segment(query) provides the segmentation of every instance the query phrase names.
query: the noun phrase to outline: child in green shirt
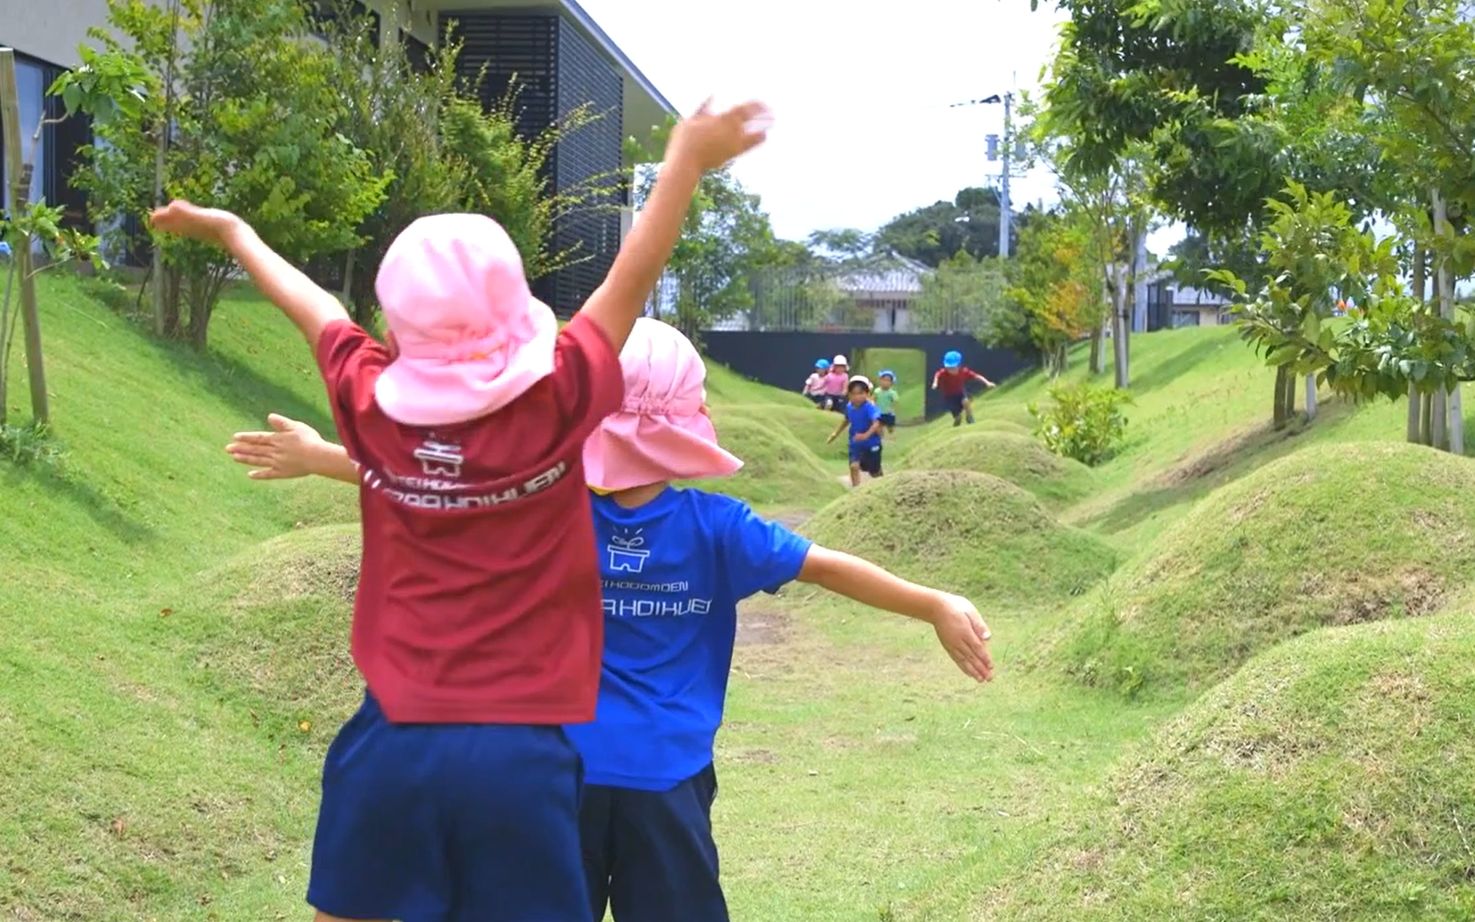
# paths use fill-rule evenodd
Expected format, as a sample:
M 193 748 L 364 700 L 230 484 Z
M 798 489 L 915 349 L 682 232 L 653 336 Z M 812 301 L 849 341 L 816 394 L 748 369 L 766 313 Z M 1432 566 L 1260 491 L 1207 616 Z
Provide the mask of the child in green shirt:
M 889 433 L 894 432 L 896 424 L 895 406 L 899 396 L 895 388 L 895 373 L 889 369 L 880 371 L 878 378 L 878 386 L 873 395 L 873 400 L 880 413 L 879 420 Z

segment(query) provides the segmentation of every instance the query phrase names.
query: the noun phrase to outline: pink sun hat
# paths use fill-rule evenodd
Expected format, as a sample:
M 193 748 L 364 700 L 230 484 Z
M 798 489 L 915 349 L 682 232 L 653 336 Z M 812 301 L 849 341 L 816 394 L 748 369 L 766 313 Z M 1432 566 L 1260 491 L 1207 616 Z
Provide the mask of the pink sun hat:
M 605 491 L 623 490 L 665 481 L 726 476 L 740 469 L 743 462 L 717 445 L 717 433 L 705 410 L 705 366 L 693 343 L 675 328 L 654 319 L 638 318 L 620 356 L 626 392 L 621 410 L 607 417 L 584 444 L 583 457 L 587 484 Z
M 553 371 L 557 322 L 552 310 L 531 295 L 517 248 L 498 222 L 481 214 L 445 214 L 419 218 L 398 235 L 387 251 L 376 278 L 376 293 L 398 353 L 376 382 L 375 399 L 383 412 L 398 423 L 421 426 L 452 425 L 485 416 L 505 407 Z

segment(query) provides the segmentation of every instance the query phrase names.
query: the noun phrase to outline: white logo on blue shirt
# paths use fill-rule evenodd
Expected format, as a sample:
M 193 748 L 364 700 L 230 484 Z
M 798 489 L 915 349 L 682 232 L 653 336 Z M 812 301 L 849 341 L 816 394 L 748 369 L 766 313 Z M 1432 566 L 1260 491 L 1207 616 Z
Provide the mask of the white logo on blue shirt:
M 618 533 L 612 536 L 606 548 L 609 555 L 609 573 L 641 573 L 651 552 L 644 548 L 645 540 L 642 529 L 637 529 L 632 532 Z

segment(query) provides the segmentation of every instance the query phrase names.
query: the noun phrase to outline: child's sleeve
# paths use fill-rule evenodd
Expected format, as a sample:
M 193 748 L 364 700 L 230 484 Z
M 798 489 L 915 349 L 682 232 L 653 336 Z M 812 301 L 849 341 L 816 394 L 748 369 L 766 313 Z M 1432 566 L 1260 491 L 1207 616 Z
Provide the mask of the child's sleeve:
M 746 504 L 725 498 L 729 505 L 721 544 L 726 573 L 734 598 L 741 600 L 762 591 L 773 592 L 797 578 L 812 545 L 810 540 L 796 534 L 782 525 L 766 521 L 754 513 Z
M 623 402 L 624 384 L 618 355 L 601 327 L 581 312 L 559 333 L 556 345 L 554 386 L 566 425 L 572 428 L 579 439 L 592 432 L 605 417 L 618 410 Z
M 376 380 L 391 360 L 388 350 L 359 326 L 348 319 L 327 324 L 319 337 L 316 349 L 316 358 L 325 383 L 338 435 L 351 457 L 359 458 L 354 420 L 373 406 Z

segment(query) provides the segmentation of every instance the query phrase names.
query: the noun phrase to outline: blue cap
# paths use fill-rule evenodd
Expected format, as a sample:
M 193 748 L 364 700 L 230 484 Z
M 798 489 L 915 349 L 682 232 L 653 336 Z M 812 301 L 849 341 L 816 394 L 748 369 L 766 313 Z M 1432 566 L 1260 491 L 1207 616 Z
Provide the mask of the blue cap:
M 816 369 L 821 370 L 825 370 L 829 369 L 831 364 L 829 360 L 822 358 L 815 362 Z
M 946 352 L 943 358 L 943 366 L 946 368 L 956 368 L 962 365 L 962 356 L 960 352 L 955 350 L 951 350 Z
M 878 377 L 891 377 L 895 382 L 896 376 L 893 370 L 887 369 L 883 369 L 878 373 Z

